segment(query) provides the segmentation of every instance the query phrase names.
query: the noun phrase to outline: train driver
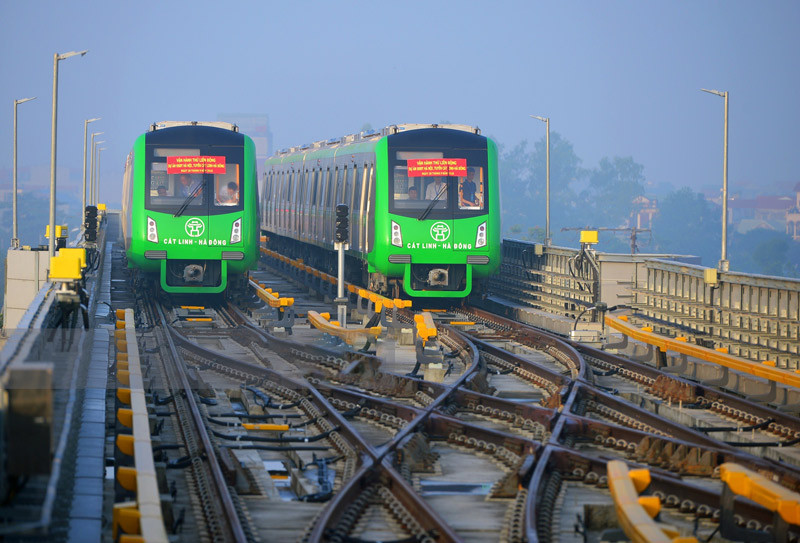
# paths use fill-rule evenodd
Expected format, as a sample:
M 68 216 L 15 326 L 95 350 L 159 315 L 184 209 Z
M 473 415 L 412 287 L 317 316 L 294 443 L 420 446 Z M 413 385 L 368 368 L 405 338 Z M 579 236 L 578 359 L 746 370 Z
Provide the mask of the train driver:
M 196 175 L 184 174 L 180 174 L 179 178 L 180 186 L 180 191 L 181 195 L 187 197 L 193 194 L 197 187 L 201 185 L 201 181 Z M 196 193 L 198 194 L 202 194 L 202 189 Z
M 425 200 L 432 200 L 436 199 L 440 192 L 444 191 L 444 194 L 438 198 L 446 200 L 446 186 L 444 182 L 442 177 L 435 177 L 434 182 L 429 184 L 426 189 Z
M 221 188 L 218 194 L 217 205 L 226 205 L 226 206 L 238 204 L 239 197 L 238 190 L 238 186 L 236 182 L 231 181 Z
M 480 200 L 476 193 L 476 185 L 474 181 L 475 171 L 474 167 L 467 170 L 467 177 L 462 180 L 459 192 L 459 207 L 463 208 L 480 208 Z

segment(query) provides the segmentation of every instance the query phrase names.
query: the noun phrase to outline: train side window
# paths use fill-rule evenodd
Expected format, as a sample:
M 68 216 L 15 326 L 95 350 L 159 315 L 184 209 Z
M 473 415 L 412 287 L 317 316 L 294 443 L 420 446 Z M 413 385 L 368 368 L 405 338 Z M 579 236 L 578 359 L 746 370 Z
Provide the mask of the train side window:
M 308 173 L 307 171 L 298 171 L 296 175 L 294 190 L 293 201 L 294 204 L 302 204 L 303 189 L 305 184 L 307 183 Z
M 358 164 L 353 169 L 352 181 L 353 189 L 353 196 L 352 201 L 350 204 L 350 208 L 351 214 L 356 213 L 357 211 L 356 207 L 360 201 L 361 189 L 361 184 L 358 176 L 359 172 Z M 357 217 L 353 217 L 353 219 L 358 220 Z
M 348 174 L 347 168 L 345 165 L 344 172 L 344 185 L 342 193 L 341 203 L 344 203 L 350 207 L 352 206 L 352 200 L 351 202 L 352 192 L 352 178 L 346 174 Z
M 329 197 L 329 207 L 333 208 L 337 202 L 338 188 L 340 184 L 339 177 L 340 171 L 337 165 L 334 169 L 333 173 L 331 177 L 331 191 Z
M 272 172 L 265 172 L 264 177 L 264 181 L 260 193 L 266 196 L 259 201 L 259 211 L 262 218 L 268 218 L 267 213 L 269 198 L 270 193 L 271 195 L 272 177 Z
M 328 168 L 325 175 L 324 194 L 322 204 L 326 209 L 331 207 L 331 195 L 332 191 L 335 187 L 335 182 L 332 175 L 330 168 Z
M 308 202 L 312 206 L 316 204 L 317 198 L 318 183 L 319 179 L 320 171 L 316 169 L 314 169 L 311 174 L 311 182 L 309 186 L 310 190 L 309 189 Z
M 287 177 L 287 181 L 284 186 L 284 193 L 283 198 L 284 202 L 289 203 L 291 202 L 291 198 L 293 185 L 295 176 L 295 172 L 291 171 Z
M 353 201 L 350 207 L 350 220 L 352 224 L 351 229 L 351 241 L 354 247 L 361 249 L 361 233 L 363 181 L 363 177 L 364 167 L 356 165 L 353 170 L 353 182 L 354 188 Z

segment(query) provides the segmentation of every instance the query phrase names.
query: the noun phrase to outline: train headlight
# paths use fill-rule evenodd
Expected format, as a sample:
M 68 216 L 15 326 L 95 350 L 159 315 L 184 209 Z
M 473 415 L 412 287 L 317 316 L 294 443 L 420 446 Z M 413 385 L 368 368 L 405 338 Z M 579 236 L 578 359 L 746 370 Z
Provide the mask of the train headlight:
M 403 247 L 401 228 L 399 224 L 394 221 L 391 221 L 391 226 L 392 230 L 391 235 L 392 240 L 391 241 L 392 245 L 398 247 Z
M 148 216 L 147 219 L 147 240 L 151 242 L 158 243 L 158 235 L 157 228 L 155 220 Z
M 230 243 L 232 244 L 241 242 L 241 229 L 242 219 L 240 218 L 233 222 L 230 239 Z
M 487 238 L 486 231 L 487 227 L 485 221 L 478 226 L 475 244 L 476 248 L 485 247 L 487 244 Z

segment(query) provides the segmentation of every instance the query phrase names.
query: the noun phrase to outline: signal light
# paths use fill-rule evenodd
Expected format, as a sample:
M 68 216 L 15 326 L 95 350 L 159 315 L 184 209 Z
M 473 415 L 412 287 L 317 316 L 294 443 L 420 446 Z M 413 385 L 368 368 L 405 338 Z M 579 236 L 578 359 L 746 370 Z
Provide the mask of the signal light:
M 97 206 L 91 206 L 86 206 L 84 213 L 84 237 L 87 242 L 97 242 L 98 211 Z
M 349 211 L 349 207 L 345 204 L 338 204 L 336 207 L 335 230 L 335 241 L 339 243 L 346 243 L 349 239 L 349 221 L 348 217 Z

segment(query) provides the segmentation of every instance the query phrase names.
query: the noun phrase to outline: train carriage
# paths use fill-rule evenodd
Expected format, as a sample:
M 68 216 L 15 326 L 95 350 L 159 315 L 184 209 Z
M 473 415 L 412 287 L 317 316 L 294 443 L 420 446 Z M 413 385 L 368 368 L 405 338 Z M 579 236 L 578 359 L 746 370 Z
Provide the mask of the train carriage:
M 158 275 L 161 288 L 169 293 L 221 293 L 231 285 L 244 286 L 245 273 L 256 264 L 258 257 L 258 203 L 255 149 L 252 139 L 238 132 L 237 126 L 228 123 L 164 122 L 152 125 L 151 130 L 139 137 L 127 159 L 123 183 L 123 228 L 128 266 Z
M 413 297 L 465 297 L 474 289 L 474 282 L 495 272 L 500 263 L 500 227 L 496 145 L 476 128 L 463 125 L 406 125 L 391 125 L 379 131 L 353 135 L 280 151 L 267 160 L 261 203 L 261 227 L 274 249 L 298 256 L 323 269 L 335 270 L 334 241 L 335 206 L 339 203 L 348 204 L 350 211 L 348 277 L 377 291 L 398 297 L 401 289 Z

